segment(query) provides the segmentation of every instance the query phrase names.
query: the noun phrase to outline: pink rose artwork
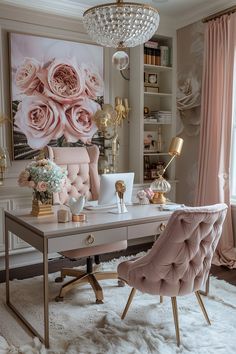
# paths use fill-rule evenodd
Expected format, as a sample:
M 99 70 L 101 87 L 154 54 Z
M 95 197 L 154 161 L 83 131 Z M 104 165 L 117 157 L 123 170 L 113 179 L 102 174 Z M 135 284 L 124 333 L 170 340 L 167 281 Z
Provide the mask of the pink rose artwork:
M 44 94 L 49 97 L 62 104 L 70 104 L 77 101 L 80 97 L 85 88 L 85 81 L 83 73 L 80 68 L 75 62 L 74 60 L 64 60 L 54 59 L 47 68 L 38 73 L 38 76 L 44 85 Z
M 41 68 L 41 65 L 36 59 L 32 58 L 25 58 L 17 70 L 15 79 L 16 85 L 21 92 L 29 95 L 33 93 L 37 88 L 40 84 L 40 80 L 37 76 L 37 74 Z
M 79 102 L 69 106 L 65 112 L 66 117 L 65 128 L 64 136 L 68 142 L 76 142 L 79 138 L 82 142 L 86 143 L 90 143 L 93 135 L 97 131 L 97 127 L 93 120 L 93 116 L 100 107 L 100 105 L 88 98 L 84 96 Z
M 96 142 L 102 147 L 103 143 L 99 136 L 96 136 L 97 128 L 93 120 L 93 116 L 103 103 L 104 88 L 103 73 L 103 48 L 99 46 L 75 42 L 16 33 L 10 33 L 11 57 L 12 100 L 14 159 L 27 159 L 32 158 L 38 154 L 38 150 L 43 149 L 46 145 L 63 146 L 79 146 Z M 27 183 L 22 175 L 22 183 Z
M 14 118 L 15 120 L 15 127 L 20 131 L 24 133 L 27 138 L 29 146 L 33 149 L 41 149 L 47 145 L 52 139 L 56 139 L 62 136 L 65 124 L 65 116 L 64 112 L 62 108 L 59 104 L 52 100 L 40 94 L 36 94 L 38 95 L 29 96 L 24 99 L 20 104 L 17 112 Z
M 104 84 L 102 79 L 100 75 L 96 70 L 96 68 L 91 68 L 86 65 L 83 65 L 82 68 L 84 74 L 85 82 L 85 91 L 88 96 L 93 99 L 97 97 L 98 96 L 102 96 L 103 94 L 104 88 Z

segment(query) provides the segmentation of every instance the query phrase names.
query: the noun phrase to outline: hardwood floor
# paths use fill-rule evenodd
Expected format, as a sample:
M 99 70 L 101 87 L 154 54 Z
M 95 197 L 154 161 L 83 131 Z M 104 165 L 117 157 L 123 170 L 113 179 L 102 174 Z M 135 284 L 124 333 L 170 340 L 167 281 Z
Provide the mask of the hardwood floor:
M 230 269 L 224 266 L 218 266 L 212 265 L 211 270 L 211 274 L 219 279 L 224 280 L 229 283 L 235 286 L 236 286 L 236 269 Z

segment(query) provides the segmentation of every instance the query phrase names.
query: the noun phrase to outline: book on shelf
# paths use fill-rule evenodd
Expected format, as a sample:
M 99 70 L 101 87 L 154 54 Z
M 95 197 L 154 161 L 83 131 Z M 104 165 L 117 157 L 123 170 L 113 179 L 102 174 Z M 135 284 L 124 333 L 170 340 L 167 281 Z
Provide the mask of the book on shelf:
M 144 117 L 144 123 L 157 123 L 157 119 L 155 117 L 149 116 L 151 117 Z
M 144 47 L 149 48 L 157 49 L 158 47 L 158 42 L 156 41 L 148 41 L 144 43 Z
M 144 64 L 155 65 L 160 65 L 161 61 L 161 53 L 160 48 L 145 47 L 144 45 Z
M 152 86 L 154 85 L 146 86 L 145 84 L 144 88 L 144 92 L 151 93 L 159 93 L 159 86 Z

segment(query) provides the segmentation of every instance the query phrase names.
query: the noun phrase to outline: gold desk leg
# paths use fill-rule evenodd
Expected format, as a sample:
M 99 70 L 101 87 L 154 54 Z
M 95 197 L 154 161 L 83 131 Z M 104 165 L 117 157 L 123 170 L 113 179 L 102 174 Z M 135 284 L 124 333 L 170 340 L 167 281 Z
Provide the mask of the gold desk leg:
M 135 294 L 136 290 L 137 289 L 133 288 L 132 289 L 129 296 L 127 303 L 121 317 L 122 321 L 124 319 L 126 315 L 132 301 Z
M 9 270 L 9 230 L 8 225 L 9 221 L 5 216 L 5 256 L 6 276 L 6 303 L 7 305 L 21 322 L 25 325 L 25 327 L 29 332 L 32 336 L 32 334 L 40 339 L 40 341 L 46 345 L 46 341 L 37 331 L 25 318 L 11 302 L 10 299 L 10 291 Z M 49 340 L 47 344 L 49 347 Z
M 5 221 L 5 269 L 6 287 L 6 302 L 8 305 L 10 301 L 10 297 L 9 280 L 9 233 L 6 220 Z
M 179 348 L 180 344 L 180 337 L 179 326 L 178 313 L 177 302 L 176 297 L 171 297 L 172 305 L 173 314 L 175 326 L 176 335 L 177 345 Z
M 200 293 L 201 292 L 197 291 L 195 293 L 196 296 L 201 309 L 208 324 L 211 325 L 210 319 L 209 318 L 205 307 L 200 295 Z
M 48 348 L 49 348 L 49 313 L 48 294 L 48 241 L 45 237 L 44 239 L 43 256 L 44 276 L 43 274 L 44 290 L 44 339 L 45 347 Z

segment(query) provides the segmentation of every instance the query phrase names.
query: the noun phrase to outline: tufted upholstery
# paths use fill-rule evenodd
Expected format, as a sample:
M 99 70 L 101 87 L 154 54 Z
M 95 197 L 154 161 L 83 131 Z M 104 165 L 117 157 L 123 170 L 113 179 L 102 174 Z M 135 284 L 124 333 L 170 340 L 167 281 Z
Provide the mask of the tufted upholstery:
M 54 193 L 54 204 L 65 204 L 70 197 L 77 197 L 82 194 L 86 196 L 88 200 L 97 200 L 99 192 L 99 178 L 97 170 L 97 167 L 99 155 L 99 150 L 97 146 L 93 145 L 88 147 L 54 147 L 48 146 L 48 157 L 52 160 L 56 162 L 59 166 L 67 170 L 68 172 L 66 184 L 62 191 L 59 193 Z
M 47 153 L 48 157 L 61 167 L 67 170 L 68 174 L 65 186 L 60 193 L 54 193 L 53 200 L 54 204 L 66 204 L 71 196 L 76 198 L 81 195 L 85 195 L 88 200 L 97 200 L 98 198 L 100 185 L 99 180 L 98 169 L 97 169 L 99 154 L 99 150 L 97 146 L 94 145 L 86 147 L 47 147 Z M 57 301 L 61 301 L 66 293 L 74 287 L 79 285 L 86 281 L 90 283 L 95 293 L 97 303 L 103 302 L 103 294 L 102 289 L 97 281 L 100 279 L 112 279 L 117 278 L 117 272 L 94 272 L 92 265 L 92 256 L 118 251 L 127 248 L 127 240 L 112 243 L 112 237 L 110 242 L 102 245 L 86 247 L 72 250 L 68 250 L 61 252 L 62 255 L 72 260 L 87 257 L 87 268 L 86 272 L 78 270 L 64 268 L 61 272 L 61 277 L 56 278 L 56 281 L 62 281 L 67 275 L 75 277 L 75 278 L 62 286 L 59 295 L 56 299 Z
M 118 277 L 126 282 L 134 288 L 147 293 L 175 297 L 198 291 L 201 287 L 205 285 L 209 272 L 213 255 L 222 232 L 222 227 L 227 211 L 227 204 L 217 204 L 209 206 L 190 208 L 175 211 L 170 218 L 166 227 L 147 255 L 140 258 L 123 262 L 118 267 Z

